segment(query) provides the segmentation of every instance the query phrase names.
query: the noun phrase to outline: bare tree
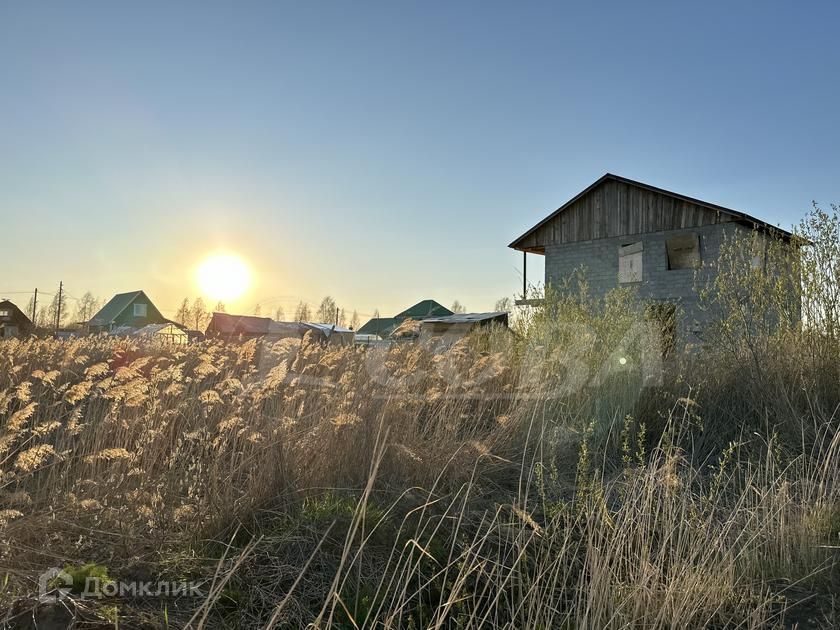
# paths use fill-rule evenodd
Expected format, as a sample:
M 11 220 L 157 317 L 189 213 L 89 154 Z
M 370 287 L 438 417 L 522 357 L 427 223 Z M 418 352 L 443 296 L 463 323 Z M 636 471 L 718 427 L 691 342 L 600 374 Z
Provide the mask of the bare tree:
M 814 202 L 813 207 L 799 225 L 798 232 L 808 246 L 800 248 L 802 296 L 802 314 L 807 325 L 815 327 L 832 340 L 840 339 L 840 206 L 832 204 L 830 212 L 821 208 Z
M 464 313 L 466 312 L 466 308 L 457 300 L 456 299 L 450 308 L 452 312 L 457 314 L 460 313 Z
M 311 314 L 309 305 L 305 302 L 301 301 L 298 305 L 295 312 L 295 321 L 301 322 L 305 322 L 311 320 Z
M 194 300 L 191 310 L 190 308 L 190 325 L 196 330 L 202 330 L 206 327 L 208 319 L 208 313 L 203 298 L 199 297 Z
M 261 316 L 261 306 L 258 302 L 254 308 L 253 315 L 256 316 Z
M 191 321 L 192 316 L 188 298 L 184 298 L 184 299 L 176 313 L 175 317 L 175 321 L 184 326 L 189 326 Z
M 317 312 L 318 321 L 321 323 L 331 323 L 334 321 L 337 307 L 334 300 L 330 295 L 323 298 Z
M 50 325 L 48 312 L 50 307 L 42 304 L 41 308 L 33 313 L 35 306 L 34 296 L 29 299 L 26 309 L 25 314 L 32 319 L 32 323 L 37 327 L 45 327 Z
M 499 312 L 511 312 L 513 309 L 513 303 L 510 297 L 504 297 L 498 300 L 497 300 L 494 307 L 494 311 Z
M 67 301 L 66 294 L 62 294 L 59 296 L 58 292 L 53 298 L 47 310 L 47 315 L 48 325 L 60 328 L 65 320 L 67 312 Z
M 338 325 L 342 327 L 346 327 L 347 325 L 347 320 L 346 313 L 344 308 L 341 308 L 339 318 Z
M 350 324 L 350 328 L 355 331 L 360 327 L 360 320 L 358 312 L 354 309 L 351 319 Z
M 38 325 L 37 321 L 37 313 L 34 313 L 35 305 L 34 296 L 30 297 L 26 307 L 25 313 L 28 317 L 32 319 L 32 323 L 37 326 Z
M 50 306 L 42 306 L 38 311 L 36 317 L 36 323 L 35 321 L 37 327 L 45 327 L 54 325 L 54 321 L 51 321 L 50 316 Z
M 380 312 L 378 308 L 376 308 L 373 313 L 373 316 L 371 316 L 375 319 L 379 319 L 380 317 Z
M 214 312 L 226 313 L 226 309 L 225 305 L 222 301 L 218 301 L 214 309 Z
M 101 308 L 99 300 L 94 297 L 90 291 L 87 291 L 78 302 L 76 312 L 74 316 L 74 320 L 81 323 L 88 322 L 96 313 Z
M 277 321 L 284 321 L 285 317 L 285 313 L 283 308 L 282 306 L 278 306 L 275 311 L 275 315 L 274 319 Z

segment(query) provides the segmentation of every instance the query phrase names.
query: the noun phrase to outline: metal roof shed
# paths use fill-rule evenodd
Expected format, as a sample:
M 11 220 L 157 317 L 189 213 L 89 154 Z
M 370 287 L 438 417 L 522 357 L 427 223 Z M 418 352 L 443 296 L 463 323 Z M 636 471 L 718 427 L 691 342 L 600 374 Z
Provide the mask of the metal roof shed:
M 495 325 L 507 328 L 509 317 L 508 312 L 487 312 L 483 313 L 473 313 L 455 314 L 447 316 L 429 318 L 421 321 L 421 338 L 448 335 L 463 336 L 477 328 Z

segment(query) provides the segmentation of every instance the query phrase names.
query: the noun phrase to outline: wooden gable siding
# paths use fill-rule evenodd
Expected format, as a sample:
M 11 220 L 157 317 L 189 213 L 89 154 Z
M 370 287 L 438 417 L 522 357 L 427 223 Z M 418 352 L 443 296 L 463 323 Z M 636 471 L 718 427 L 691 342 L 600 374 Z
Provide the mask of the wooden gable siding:
M 168 321 L 145 294 L 141 292 L 134 297 L 121 313 L 114 318 L 113 324 L 116 326 L 126 326 L 141 327 L 150 324 L 162 324 Z M 146 317 L 134 317 L 134 304 L 146 304 Z
M 520 245 L 523 250 L 543 252 L 546 245 L 550 245 L 653 232 L 697 227 L 736 220 L 737 217 L 676 198 L 620 181 L 607 180 L 572 204 L 532 233 Z

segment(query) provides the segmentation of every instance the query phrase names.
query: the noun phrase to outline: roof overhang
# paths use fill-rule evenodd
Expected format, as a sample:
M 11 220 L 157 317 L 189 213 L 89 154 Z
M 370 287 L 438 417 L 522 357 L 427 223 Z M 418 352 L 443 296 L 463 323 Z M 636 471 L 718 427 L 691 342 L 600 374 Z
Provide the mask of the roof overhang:
M 607 173 L 569 200 L 556 210 L 512 242 L 507 246 L 513 249 L 530 253 L 544 254 L 544 247 L 526 247 L 521 244 L 537 230 L 555 218 L 570 206 L 605 182 L 611 180 L 637 187 L 674 198 L 706 208 L 710 210 L 727 214 L 734 217 L 737 222 L 769 233 L 788 242 L 793 237 L 792 233 L 740 211 L 735 210 L 704 201 L 609 173 Z

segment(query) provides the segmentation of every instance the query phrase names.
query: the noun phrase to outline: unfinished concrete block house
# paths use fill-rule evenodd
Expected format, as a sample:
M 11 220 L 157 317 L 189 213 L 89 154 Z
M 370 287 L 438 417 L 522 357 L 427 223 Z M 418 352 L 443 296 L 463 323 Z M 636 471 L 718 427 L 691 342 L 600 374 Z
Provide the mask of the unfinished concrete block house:
M 527 266 L 527 253 L 545 255 L 545 284 L 557 286 L 577 269 L 583 268 L 593 297 L 600 297 L 618 286 L 636 286 L 641 298 L 680 313 L 677 329 L 688 337 L 702 336 L 704 321 L 695 282 L 695 270 L 702 268 L 701 274 L 714 273 L 702 264 L 717 258 L 725 235 L 756 230 L 790 242 L 792 234 L 745 213 L 607 173 L 510 244 L 509 247 L 523 252 Z

